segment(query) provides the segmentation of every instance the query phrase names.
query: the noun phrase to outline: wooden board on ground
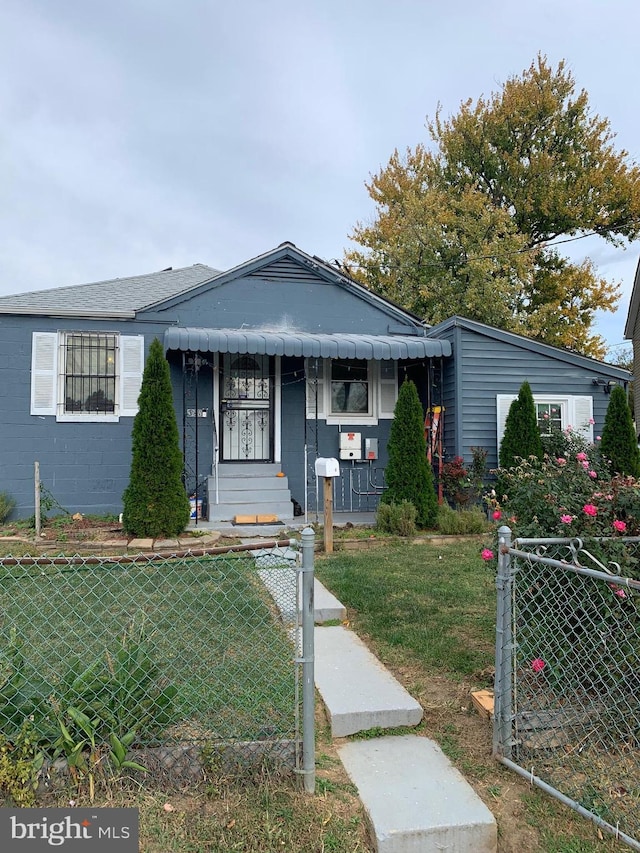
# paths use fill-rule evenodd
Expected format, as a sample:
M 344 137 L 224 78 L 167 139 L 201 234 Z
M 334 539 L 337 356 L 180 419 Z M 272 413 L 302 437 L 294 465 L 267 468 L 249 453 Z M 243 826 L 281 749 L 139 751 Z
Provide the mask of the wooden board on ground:
M 494 706 L 494 693 L 490 690 L 481 690 L 477 691 L 472 691 L 471 696 L 473 704 L 480 716 L 488 720 L 493 718 Z

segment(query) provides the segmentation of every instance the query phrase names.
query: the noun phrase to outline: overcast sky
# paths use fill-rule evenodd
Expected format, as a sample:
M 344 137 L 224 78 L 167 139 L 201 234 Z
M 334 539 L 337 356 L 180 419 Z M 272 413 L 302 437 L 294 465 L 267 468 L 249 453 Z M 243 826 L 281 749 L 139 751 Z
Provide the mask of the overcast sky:
M 0 18 L 3 46 L 0 55 L 0 164 L 4 199 L 0 209 L 0 295 L 138 274 L 200 262 L 225 270 L 289 240 L 307 252 L 328 259 L 341 258 L 354 223 L 374 217 L 364 182 L 386 164 L 393 151 L 427 141 L 425 122 L 441 103 L 445 116 L 457 112 L 461 100 L 498 90 L 509 76 L 523 72 L 541 51 L 553 65 L 565 58 L 579 86 L 589 92 L 592 110 L 610 121 L 619 145 L 640 161 L 640 109 L 638 104 L 640 3 L 635 0 L 538 0 L 534 3 L 461 0 L 107 0 L 1 0 Z M 572 244 L 572 258 L 591 257 L 605 276 L 624 285 L 619 312 L 599 318 L 597 328 L 611 346 L 621 343 L 640 242 L 622 251 L 592 237 Z

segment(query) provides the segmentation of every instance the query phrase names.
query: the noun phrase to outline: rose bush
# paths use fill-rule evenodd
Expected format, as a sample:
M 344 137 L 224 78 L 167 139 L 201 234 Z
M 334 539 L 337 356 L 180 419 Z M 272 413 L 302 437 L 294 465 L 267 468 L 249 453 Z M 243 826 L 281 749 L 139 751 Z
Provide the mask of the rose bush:
M 610 474 L 608 462 L 603 456 L 597 443 L 591 446 L 579 435 L 568 431 L 549 437 L 547 445 L 551 450 L 541 460 L 534 457 L 522 459 L 515 468 L 497 470 L 502 494 L 490 493 L 486 498 L 492 517 L 498 512 L 516 536 L 528 538 L 578 537 L 585 541 L 601 537 L 612 540 L 607 543 L 591 544 L 589 548 L 605 561 L 615 560 L 634 577 L 640 577 L 637 558 L 619 541 L 622 536 L 640 536 L 640 484 L 634 477 Z

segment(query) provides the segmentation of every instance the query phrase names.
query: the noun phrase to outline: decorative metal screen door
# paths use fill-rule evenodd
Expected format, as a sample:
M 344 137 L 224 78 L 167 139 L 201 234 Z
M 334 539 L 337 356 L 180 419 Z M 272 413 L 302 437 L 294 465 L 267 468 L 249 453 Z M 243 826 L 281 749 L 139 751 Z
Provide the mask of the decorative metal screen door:
M 220 406 L 220 418 L 222 429 L 222 461 L 261 461 L 268 462 L 272 460 L 272 448 L 273 398 L 270 374 L 270 357 L 265 355 L 239 355 L 226 353 L 223 358 L 223 369 Z

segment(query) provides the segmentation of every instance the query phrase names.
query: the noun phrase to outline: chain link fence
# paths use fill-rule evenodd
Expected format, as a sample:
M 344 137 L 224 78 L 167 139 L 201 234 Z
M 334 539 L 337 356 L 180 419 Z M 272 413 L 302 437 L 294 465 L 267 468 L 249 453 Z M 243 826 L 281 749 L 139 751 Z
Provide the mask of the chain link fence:
M 631 570 L 635 565 L 640 539 L 587 541 L 562 539 L 512 540 L 509 528 L 501 528 L 499 552 L 494 729 L 494 753 L 499 760 L 639 851 L 640 845 L 640 581 L 619 574 L 622 564 Z
M 0 735 L 12 744 L 26 723 L 49 762 L 64 758 L 70 766 L 87 754 L 120 770 L 132 761 L 157 775 L 201 778 L 208 768 L 266 761 L 305 774 L 305 785 L 313 785 L 313 689 L 313 610 L 313 530 L 303 532 L 303 560 L 296 541 L 171 554 L 116 557 L 0 558 Z

